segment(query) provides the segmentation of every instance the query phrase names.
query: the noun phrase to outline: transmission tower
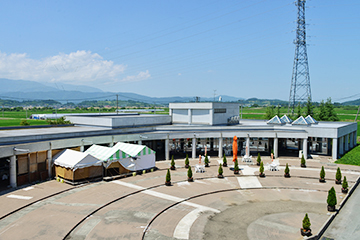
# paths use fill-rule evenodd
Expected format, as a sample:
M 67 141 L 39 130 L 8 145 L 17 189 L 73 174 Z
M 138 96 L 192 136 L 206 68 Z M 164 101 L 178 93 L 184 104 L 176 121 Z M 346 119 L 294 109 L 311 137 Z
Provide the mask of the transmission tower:
M 304 102 L 308 100 L 309 97 L 311 101 L 310 77 L 309 72 L 308 61 L 306 43 L 306 35 L 305 12 L 305 4 L 306 0 L 296 0 L 296 5 L 298 9 L 297 19 L 297 23 L 296 38 L 294 41 L 295 46 L 295 52 L 291 85 L 289 101 L 289 107 L 288 111 L 294 112 L 295 105 L 300 102 Z

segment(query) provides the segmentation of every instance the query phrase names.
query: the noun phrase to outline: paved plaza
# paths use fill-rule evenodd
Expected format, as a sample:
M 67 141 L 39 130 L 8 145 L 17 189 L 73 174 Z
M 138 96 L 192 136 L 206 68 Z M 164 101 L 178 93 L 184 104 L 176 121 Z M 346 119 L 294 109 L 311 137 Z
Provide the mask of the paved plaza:
M 194 168 L 198 160 L 189 160 L 193 170 L 194 182 L 187 182 L 187 171 L 184 167 L 184 159 L 176 159 L 177 170 L 171 171 L 172 186 L 164 186 L 166 171 L 170 165 L 170 161 L 156 161 L 156 171 L 106 182 L 97 182 L 75 187 L 65 183 L 61 183 L 54 180 L 26 187 L 0 195 L 0 239 L 145 239 L 259 239 L 301 239 L 300 230 L 306 212 L 309 216 L 313 234 L 317 233 L 330 216 L 327 210 L 327 191 L 334 185 L 336 191 L 339 205 L 346 195 L 341 193 L 341 186 L 334 183 L 336 167 L 340 166 L 343 176 L 347 177 L 350 187 L 354 184 L 360 175 L 360 167 L 334 164 L 326 157 L 315 157 L 307 161 L 307 168 L 300 168 L 300 159 L 293 157 L 279 157 L 279 171 L 268 171 L 266 164 L 272 163 L 269 157 L 261 157 L 265 164 L 266 178 L 258 178 L 259 166 L 238 162 L 242 173 L 236 176 L 231 169 L 234 165 L 228 156 L 229 167 L 224 167 L 224 179 L 217 178 L 218 166 L 222 161 L 215 157 L 211 158 L 210 167 L 203 173 L 195 173 Z M 328 235 L 342 232 L 333 227 L 339 217 L 345 218 L 351 214 L 351 210 L 346 210 L 347 205 L 355 208 L 357 203 L 351 197 L 330 226 Z M 321 167 L 325 166 L 326 176 L 326 183 L 320 183 L 318 179 Z M 291 178 L 284 178 L 285 163 L 289 163 Z M 354 197 L 359 196 L 358 190 L 354 192 Z M 352 234 L 359 234 L 354 230 Z

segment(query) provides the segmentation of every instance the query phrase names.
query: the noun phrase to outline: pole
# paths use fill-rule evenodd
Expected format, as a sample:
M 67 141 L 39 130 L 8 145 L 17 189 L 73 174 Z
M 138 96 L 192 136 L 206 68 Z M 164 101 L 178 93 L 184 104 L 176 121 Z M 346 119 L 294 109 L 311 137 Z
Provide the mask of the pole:
M 359 106 L 355 120 L 356 123 L 359 113 L 360 109 L 360 104 Z
M 118 115 L 118 94 L 116 94 L 117 106 L 117 111 L 116 109 Z

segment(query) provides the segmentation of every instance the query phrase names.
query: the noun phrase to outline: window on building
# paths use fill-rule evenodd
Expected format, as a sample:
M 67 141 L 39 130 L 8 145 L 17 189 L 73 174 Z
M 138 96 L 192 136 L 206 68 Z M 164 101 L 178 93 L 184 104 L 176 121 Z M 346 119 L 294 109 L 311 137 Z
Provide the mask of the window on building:
M 214 113 L 226 113 L 226 108 L 217 108 L 219 109 L 214 109 Z

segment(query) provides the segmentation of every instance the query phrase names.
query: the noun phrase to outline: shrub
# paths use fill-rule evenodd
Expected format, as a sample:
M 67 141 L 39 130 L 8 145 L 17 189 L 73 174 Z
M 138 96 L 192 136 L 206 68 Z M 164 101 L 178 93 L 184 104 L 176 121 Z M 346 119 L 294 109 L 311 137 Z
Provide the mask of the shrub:
M 186 154 L 185 165 L 189 165 L 189 161 L 188 154 Z
M 171 165 L 172 167 L 176 167 L 175 166 L 174 156 L 172 154 Z
M 325 173 L 324 166 L 322 166 L 320 173 L 320 178 L 323 179 L 325 178 Z
M 340 168 L 338 166 L 336 174 L 336 179 L 337 181 L 341 181 L 342 176 Z
M 311 226 L 310 220 L 307 213 L 306 213 L 304 218 L 302 224 L 304 230 L 310 230 L 310 226 Z
M 284 170 L 285 174 L 289 174 L 290 170 L 289 171 L 288 163 L 286 163 L 285 172 Z
M 261 159 L 260 152 L 259 154 L 258 152 L 257 163 L 259 163 L 260 165 Z
M 168 169 L 167 168 L 166 181 L 166 182 L 170 182 L 171 180 L 170 170 Z
M 327 204 L 330 206 L 335 206 L 337 204 L 336 193 L 334 187 L 333 187 L 328 191 Z
M 348 188 L 348 184 L 347 181 L 346 176 L 344 176 L 343 183 L 342 182 L 342 187 L 343 189 L 347 189 Z
M 238 161 L 236 158 L 234 165 L 234 171 L 239 171 Z
M 187 176 L 188 174 L 188 178 L 192 178 L 193 175 L 191 167 L 189 165 Z
M 223 157 L 223 163 L 224 165 L 227 164 L 227 160 L 225 154 Z
M 305 166 L 306 165 L 306 161 L 304 157 L 304 155 L 302 155 L 301 160 L 301 165 Z
M 223 174 L 223 169 L 221 163 L 218 170 L 218 174 L 221 175 Z
M 262 175 L 264 171 L 264 169 L 263 163 L 261 160 L 259 171 Z
M 21 126 L 27 126 L 31 124 L 26 120 L 22 120 L 20 123 Z
M 204 162 L 207 166 L 209 163 L 208 156 L 206 154 L 205 156 Z

